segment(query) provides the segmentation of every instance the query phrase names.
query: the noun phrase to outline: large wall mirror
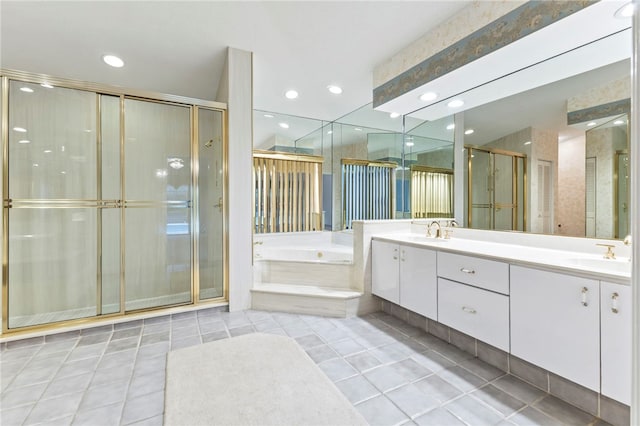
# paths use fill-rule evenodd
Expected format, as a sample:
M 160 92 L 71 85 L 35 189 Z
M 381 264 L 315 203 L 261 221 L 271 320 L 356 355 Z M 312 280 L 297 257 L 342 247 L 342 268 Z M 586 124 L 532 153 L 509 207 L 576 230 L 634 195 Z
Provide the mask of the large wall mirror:
M 464 225 L 472 228 L 521 231 L 561 235 L 603 238 L 623 238 L 629 233 L 629 175 L 628 170 L 629 136 L 631 29 L 626 29 L 458 95 L 466 104 L 456 112 L 456 123 L 464 123 L 464 130 L 456 133 L 464 138 L 463 149 L 454 152 L 463 157 L 464 169 L 455 171 L 464 175 L 464 193 L 456 195 L 456 203 L 464 203 Z M 412 113 L 412 117 L 435 124 L 452 111 L 446 105 L 450 98 Z

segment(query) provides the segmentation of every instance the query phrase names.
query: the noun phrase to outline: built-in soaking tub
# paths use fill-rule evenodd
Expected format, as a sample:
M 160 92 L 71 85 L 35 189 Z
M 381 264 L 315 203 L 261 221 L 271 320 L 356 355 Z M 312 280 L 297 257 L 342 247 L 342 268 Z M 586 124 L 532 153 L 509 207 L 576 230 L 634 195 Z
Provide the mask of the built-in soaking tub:
M 352 237 L 351 233 L 333 232 L 304 232 L 306 233 L 266 234 L 254 236 L 254 284 L 269 283 L 308 285 L 337 288 L 348 288 L 352 285 L 353 254 Z

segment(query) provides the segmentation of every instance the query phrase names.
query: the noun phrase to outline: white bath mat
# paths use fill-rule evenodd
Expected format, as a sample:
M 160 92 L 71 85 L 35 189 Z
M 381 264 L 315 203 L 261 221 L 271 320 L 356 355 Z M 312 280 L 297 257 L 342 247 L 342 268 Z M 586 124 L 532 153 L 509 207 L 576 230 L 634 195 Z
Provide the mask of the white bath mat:
M 258 333 L 246 335 L 173 351 L 168 353 L 165 394 L 165 425 L 173 426 L 220 425 L 230 426 L 239 425 L 367 425 L 365 420 L 300 347 L 295 341 L 288 337 Z

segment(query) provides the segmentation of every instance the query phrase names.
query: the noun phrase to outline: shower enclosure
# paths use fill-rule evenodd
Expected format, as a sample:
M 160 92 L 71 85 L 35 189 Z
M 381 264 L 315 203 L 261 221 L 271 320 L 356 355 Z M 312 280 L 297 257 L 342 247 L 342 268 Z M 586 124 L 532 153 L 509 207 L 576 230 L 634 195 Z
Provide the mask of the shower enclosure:
M 526 230 L 525 207 L 526 156 L 520 153 L 489 148 L 466 146 L 465 151 L 465 160 L 467 165 L 465 190 L 467 195 L 466 199 L 467 215 L 467 226 L 471 228 L 498 230 Z
M 3 206 L 3 332 L 57 322 L 109 315 L 122 315 L 130 312 L 225 297 L 225 238 L 224 219 L 225 155 L 223 125 L 223 105 L 201 101 L 124 94 L 102 86 L 50 80 L 24 73 L 2 76 Z

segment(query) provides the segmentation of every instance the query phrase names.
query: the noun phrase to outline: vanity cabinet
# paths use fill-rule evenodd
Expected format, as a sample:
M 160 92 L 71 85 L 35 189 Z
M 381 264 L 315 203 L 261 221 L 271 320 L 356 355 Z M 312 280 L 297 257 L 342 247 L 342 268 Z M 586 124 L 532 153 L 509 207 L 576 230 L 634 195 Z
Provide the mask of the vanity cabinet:
M 509 264 L 503 262 L 463 255 L 444 252 L 438 253 L 438 276 L 503 294 L 509 294 Z
M 599 281 L 512 265 L 510 270 L 511 336 L 511 353 L 516 356 L 597 392 L 600 390 L 600 324 Z
M 448 280 L 443 278 L 438 278 L 438 320 L 442 323 L 505 351 L 509 352 L 509 297 L 504 295 Z
M 629 405 L 631 400 L 631 369 L 632 339 L 631 286 L 602 282 L 601 284 L 601 393 L 606 396 Z
M 437 290 L 436 267 L 436 251 L 394 243 L 372 240 L 372 293 L 380 297 L 426 317 L 433 319 L 437 319 Z

